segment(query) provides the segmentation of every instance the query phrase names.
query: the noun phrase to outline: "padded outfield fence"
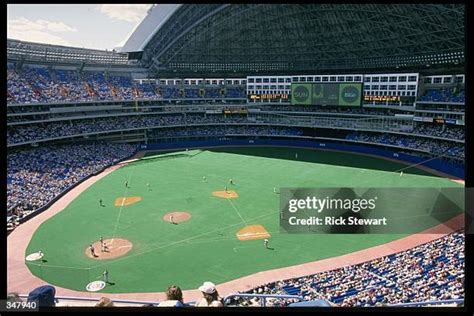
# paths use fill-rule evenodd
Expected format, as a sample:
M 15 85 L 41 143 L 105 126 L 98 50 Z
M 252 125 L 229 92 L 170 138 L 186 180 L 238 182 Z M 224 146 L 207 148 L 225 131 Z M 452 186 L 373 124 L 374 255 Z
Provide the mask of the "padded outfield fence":
M 158 150 L 180 150 L 186 148 L 208 148 L 224 146 L 270 146 L 293 147 L 299 147 L 311 149 L 330 150 L 357 153 L 395 160 L 413 165 L 418 165 L 462 179 L 465 177 L 464 164 L 449 162 L 441 157 L 435 157 L 431 159 L 408 154 L 400 150 L 395 149 L 376 148 L 372 146 L 360 144 L 355 144 L 351 142 L 339 142 L 327 140 L 302 140 L 298 139 L 281 137 L 280 139 L 276 138 L 268 139 L 255 138 L 242 140 L 231 139 L 219 140 L 200 140 L 172 142 L 140 145 L 139 150 L 145 150 L 149 151 Z

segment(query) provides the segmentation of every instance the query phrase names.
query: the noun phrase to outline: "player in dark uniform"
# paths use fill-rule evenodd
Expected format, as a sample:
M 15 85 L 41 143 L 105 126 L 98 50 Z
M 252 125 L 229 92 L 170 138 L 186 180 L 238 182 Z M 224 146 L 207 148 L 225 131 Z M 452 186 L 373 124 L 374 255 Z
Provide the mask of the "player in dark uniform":
M 95 252 L 95 250 L 92 244 L 91 244 L 89 248 L 92 256 L 94 257 L 98 257 L 97 256 Z

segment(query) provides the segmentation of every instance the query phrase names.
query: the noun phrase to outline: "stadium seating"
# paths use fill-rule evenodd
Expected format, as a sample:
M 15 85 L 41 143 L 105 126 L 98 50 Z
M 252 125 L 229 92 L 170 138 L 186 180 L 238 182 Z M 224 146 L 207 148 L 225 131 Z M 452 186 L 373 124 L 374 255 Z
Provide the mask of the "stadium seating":
M 451 234 L 423 245 L 395 254 L 380 258 L 361 264 L 287 280 L 262 285 L 246 292 L 250 294 L 282 294 L 301 295 L 308 301 L 319 299 L 324 299 L 344 307 L 357 307 L 380 306 L 389 304 L 457 299 L 464 299 L 464 254 L 465 236 L 463 232 Z M 277 306 L 286 306 L 292 303 L 291 300 L 286 300 L 278 299 L 268 299 L 270 305 Z M 241 299 L 238 305 L 248 305 L 250 300 Z

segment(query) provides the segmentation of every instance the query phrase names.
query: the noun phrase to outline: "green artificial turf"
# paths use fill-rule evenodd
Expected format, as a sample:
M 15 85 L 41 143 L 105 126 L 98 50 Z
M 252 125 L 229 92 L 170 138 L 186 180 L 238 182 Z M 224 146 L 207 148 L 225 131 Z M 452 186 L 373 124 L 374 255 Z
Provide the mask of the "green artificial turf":
M 194 289 L 205 281 L 211 281 L 217 284 L 265 270 L 289 266 L 345 254 L 401 238 L 403 234 L 358 235 L 330 234 L 282 234 L 279 229 L 279 195 L 272 192 L 275 187 L 460 187 L 456 183 L 413 168 L 405 170 L 402 178 L 397 171 L 407 166 L 380 159 L 352 154 L 289 148 L 230 148 L 151 155 L 117 170 L 95 183 L 62 211 L 42 224 L 35 233 L 27 249 L 27 254 L 41 250 L 45 253 L 45 262 L 27 263 L 32 273 L 53 285 L 83 291 L 88 283 L 98 279 L 105 268 L 109 271 L 109 279 L 113 284 L 101 291 L 107 293 L 162 292 L 171 284 L 179 285 L 183 289 Z M 85 256 L 84 251 L 89 244 L 100 238 L 122 237 L 131 241 L 134 247 L 126 256 L 110 260 L 98 261 Z M 270 250 L 264 248 L 262 240 L 238 241 L 235 233 L 247 225 L 262 224 L 270 234 Z M 163 221 L 163 215 L 173 211 L 187 211 L 193 216 L 190 220 L 176 225 Z M 142 201 L 122 208 L 114 206 L 114 199 L 124 196 L 142 196 Z M 210 193 L 223 190 L 225 185 L 239 193 L 239 198 L 230 200 L 215 197 Z M 100 198 L 105 202 L 105 207 L 98 206 Z M 129 181 L 130 188 L 125 190 L 124 181 Z M 146 183 L 150 183 L 152 190 L 147 190 Z M 234 185 L 229 185 L 229 178 L 234 180 Z M 202 181 L 204 175 L 208 182 Z

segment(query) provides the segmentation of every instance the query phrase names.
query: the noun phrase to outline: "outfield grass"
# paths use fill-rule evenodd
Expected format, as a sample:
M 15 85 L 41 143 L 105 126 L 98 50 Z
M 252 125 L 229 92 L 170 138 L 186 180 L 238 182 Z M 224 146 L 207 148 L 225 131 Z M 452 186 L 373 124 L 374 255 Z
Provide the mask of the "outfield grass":
M 27 249 L 27 254 L 41 250 L 45 253 L 45 264 L 27 263 L 32 273 L 54 285 L 83 291 L 88 282 L 98 279 L 104 269 L 108 269 L 111 282 L 116 283 L 102 291 L 113 293 L 138 292 L 162 292 L 171 284 L 177 284 L 183 289 L 194 289 L 205 281 L 221 283 L 260 271 L 288 266 L 340 255 L 388 242 L 405 236 L 401 234 L 367 235 L 279 234 L 279 195 L 272 193 L 275 187 L 460 187 L 456 183 L 413 168 L 404 171 L 402 178 L 397 171 L 407 166 L 380 159 L 343 153 L 280 148 L 223 148 L 204 151 L 191 151 L 169 156 L 149 154 L 143 159 L 120 169 L 101 179 L 83 193 L 64 210 L 41 225 L 34 235 Z M 83 251 L 90 243 L 98 240 L 100 236 L 125 238 L 133 242 L 133 248 L 125 257 L 104 261 L 87 258 Z M 265 250 L 262 240 L 238 241 L 235 233 L 245 225 L 261 224 L 269 231 L 272 250 Z M 162 217 L 170 211 L 186 211 L 192 214 L 191 220 L 175 225 L 163 221 Z M 232 201 L 212 196 L 211 192 L 223 190 L 225 185 L 238 192 L 239 198 Z M 113 206 L 115 198 L 125 196 L 142 196 L 142 201 L 122 208 Z M 106 207 L 99 207 L 99 199 L 103 199 Z M 124 181 L 129 181 L 130 188 L 125 190 Z M 229 178 L 234 179 L 235 185 L 229 185 Z M 147 190 L 146 183 L 150 183 L 151 191 Z M 206 184 L 202 180 L 203 175 L 208 179 Z M 294 159 L 297 151 L 299 160 Z

